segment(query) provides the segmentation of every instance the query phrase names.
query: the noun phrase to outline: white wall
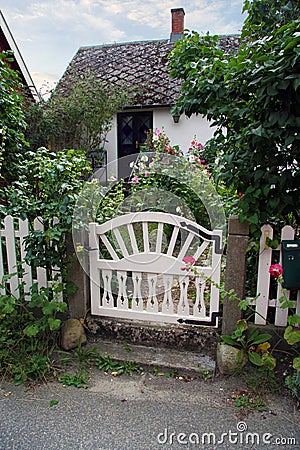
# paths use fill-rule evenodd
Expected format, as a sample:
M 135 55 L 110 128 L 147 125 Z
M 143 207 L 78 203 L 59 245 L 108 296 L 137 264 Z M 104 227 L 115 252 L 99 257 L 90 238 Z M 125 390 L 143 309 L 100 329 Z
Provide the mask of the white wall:
M 155 109 L 153 115 L 153 127 L 161 129 L 163 125 L 166 134 L 170 139 L 172 145 L 179 145 L 182 151 L 186 152 L 195 136 L 197 141 L 203 144 L 213 136 L 214 129 L 209 127 L 209 123 L 206 119 L 199 115 L 198 116 L 194 115 L 190 118 L 184 115 L 180 116 L 179 123 L 175 124 L 169 110 L 170 109 Z
M 206 119 L 199 115 L 193 115 L 190 119 L 183 115 L 180 118 L 179 123 L 175 124 L 168 108 L 157 108 L 153 110 L 153 129 L 160 129 L 164 128 L 166 134 L 170 139 L 172 145 L 179 145 L 182 151 L 186 152 L 195 136 L 197 141 L 203 144 L 213 136 L 214 129 L 209 126 L 209 123 Z M 108 133 L 106 146 L 108 167 L 108 178 L 111 176 L 116 176 L 117 170 L 117 119 L 116 115 L 113 119 L 113 125 L 111 131 Z

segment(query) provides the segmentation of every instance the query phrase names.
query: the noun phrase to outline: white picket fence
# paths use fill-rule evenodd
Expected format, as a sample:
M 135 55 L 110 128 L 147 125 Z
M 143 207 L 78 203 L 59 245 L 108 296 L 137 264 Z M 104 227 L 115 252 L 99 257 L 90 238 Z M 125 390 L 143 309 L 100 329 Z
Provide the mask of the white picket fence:
M 255 317 L 255 324 L 260 325 L 265 325 L 270 308 L 275 308 L 275 312 L 274 325 L 279 326 L 287 326 L 288 308 L 282 309 L 279 300 L 283 293 L 281 284 L 278 282 L 276 298 L 271 298 L 270 293 L 271 277 L 269 273 L 269 269 L 273 262 L 273 252 L 279 252 L 279 263 L 282 264 L 282 259 L 281 244 L 275 250 L 266 245 L 266 239 L 268 238 L 273 239 L 273 228 L 269 225 L 264 225 L 261 230 L 260 249 L 258 269 L 257 294 L 258 296 L 256 300 L 252 302 L 256 312 Z M 290 226 L 286 226 L 282 228 L 281 236 L 281 240 L 293 240 L 295 235 L 294 229 Z M 297 293 L 297 299 L 294 303 L 296 313 L 300 315 L 300 290 Z M 285 293 L 287 299 L 290 299 L 290 290 Z
M 39 289 L 48 286 L 53 279 L 47 281 L 47 276 L 46 269 L 42 267 L 37 267 L 34 271 L 25 261 L 26 250 L 25 247 L 25 239 L 29 233 L 29 225 L 27 220 L 16 219 L 8 215 L 3 222 L 3 227 L 0 231 L 0 281 L 2 281 L 4 275 L 12 275 L 8 281 L 11 293 L 18 299 L 20 295 L 19 288 L 20 283 L 23 282 L 25 295 L 29 294 L 32 284 L 37 283 Z M 43 223 L 41 218 L 35 218 L 33 226 L 35 230 L 43 231 Z M 59 271 L 57 267 L 52 267 L 52 277 L 59 275 Z M 4 288 L 0 288 L 0 294 L 3 295 L 6 293 Z M 16 268 L 19 264 L 23 270 L 21 271 Z M 58 301 L 62 301 L 62 293 L 58 299 Z M 60 275 L 56 282 L 61 282 Z

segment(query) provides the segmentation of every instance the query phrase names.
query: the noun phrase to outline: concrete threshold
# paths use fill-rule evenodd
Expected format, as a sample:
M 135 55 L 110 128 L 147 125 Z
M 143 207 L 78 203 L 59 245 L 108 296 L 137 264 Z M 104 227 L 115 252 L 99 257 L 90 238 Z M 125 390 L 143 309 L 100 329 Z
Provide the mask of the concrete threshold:
M 89 342 L 87 345 L 91 348 L 96 348 L 100 355 L 108 355 L 113 359 L 120 361 L 130 361 L 134 362 L 145 370 L 150 369 L 156 369 L 159 371 L 176 371 L 180 374 L 198 375 L 206 371 L 213 374 L 215 370 L 215 362 L 212 357 L 195 351 L 181 351 L 160 347 L 153 347 L 134 344 L 115 342 L 106 340 L 94 343 Z

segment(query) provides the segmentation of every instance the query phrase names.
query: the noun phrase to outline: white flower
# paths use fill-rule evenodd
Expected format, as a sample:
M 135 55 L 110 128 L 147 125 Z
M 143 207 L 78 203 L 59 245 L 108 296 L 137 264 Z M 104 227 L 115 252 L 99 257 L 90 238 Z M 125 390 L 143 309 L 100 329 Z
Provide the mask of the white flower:
M 154 135 L 153 138 L 153 142 L 157 142 L 159 139 L 160 138 L 156 135 Z
M 146 162 L 148 161 L 148 159 L 147 155 L 142 155 L 140 159 L 141 161 Z
M 195 156 L 193 155 L 189 155 L 189 162 L 191 162 L 191 163 L 195 161 Z
M 130 168 L 133 168 L 135 164 L 135 161 L 132 161 L 129 165 Z

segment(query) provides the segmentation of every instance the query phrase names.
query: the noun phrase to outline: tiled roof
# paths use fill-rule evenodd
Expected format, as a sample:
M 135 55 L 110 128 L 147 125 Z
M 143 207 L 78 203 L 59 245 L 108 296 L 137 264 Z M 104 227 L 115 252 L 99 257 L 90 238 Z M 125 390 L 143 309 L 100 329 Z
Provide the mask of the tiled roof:
M 164 105 L 173 105 L 176 101 L 180 92 L 180 81 L 171 79 L 168 72 L 168 55 L 174 46 L 167 40 L 159 40 L 157 41 L 145 41 L 86 47 L 80 48 L 69 65 L 58 85 L 57 90 L 61 91 L 68 87 L 70 82 L 74 77 L 81 76 L 87 71 L 93 71 L 105 82 L 120 84 L 126 84 L 133 87 L 138 87 L 137 92 L 134 98 L 134 105 L 129 106 L 141 106 L 149 105 L 153 106 Z M 220 45 L 225 50 L 236 50 L 238 46 L 239 35 L 230 35 L 228 36 L 220 36 Z

